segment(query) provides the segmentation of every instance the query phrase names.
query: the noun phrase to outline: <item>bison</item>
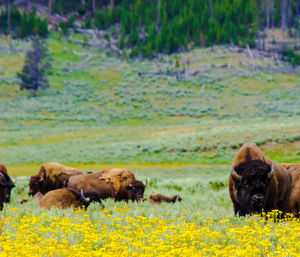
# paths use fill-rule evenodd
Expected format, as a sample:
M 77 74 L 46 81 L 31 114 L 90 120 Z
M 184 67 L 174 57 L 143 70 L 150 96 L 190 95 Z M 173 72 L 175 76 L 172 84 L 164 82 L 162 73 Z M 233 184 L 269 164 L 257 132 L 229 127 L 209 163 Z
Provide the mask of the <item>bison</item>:
M 30 177 L 29 184 L 29 190 L 28 194 L 33 195 L 40 191 L 43 194 L 47 193 L 48 191 L 60 188 L 66 187 L 70 177 L 76 175 L 83 174 L 82 172 L 74 168 L 68 167 L 58 163 L 53 162 L 49 162 L 41 165 L 39 169 L 38 174 Z
M 85 192 L 92 191 L 97 192 L 100 199 L 110 198 L 114 198 L 115 201 L 119 201 L 124 200 L 126 201 L 131 200 L 133 201 L 142 199 L 146 184 L 145 185 L 140 181 L 136 180 L 133 173 L 125 169 L 112 168 L 107 170 L 91 174 L 87 174 L 76 176 L 74 176 L 69 179 L 68 186 L 77 190 L 81 190 L 81 189 Z
M 40 207 L 46 209 L 50 209 L 53 207 L 63 209 L 71 207 L 76 208 L 82 207 L 87 208 L 90 203 L 94 201 L 99 202 L 103 206 L 101 201 L 98 197 L 98 196 L 95 192 L 91 192 L 83 194 L 82 190 L 81 193 L 78 191 L 71 188 L 67 188 L 63 188 L 50 191 L 45 194 L 39 201 Z
M 2 211 L 3 207 L 3 203 L 6 203 L 10 201 L 10 197 L 12 188 L 15 186 L 14 184 L 8 175 L 6 167 L 2 164 L 0 162 L 0 211 Z
M 235 215 L 243 216 L 247 214 L 261 213 L 263 211 L 267 212 L 276 209 L 286 213 L 287 210 L 291 186 L 291 176 L 286 168 L 267 159 L 256 145 L 252 143 L 245 143 L 238 152 L 235 157 L 229 179 L 229 191 L 233 206 Z
M 175 203 L 177 201 L 182 201 L 182 198 L 178 195 L 176 195 L 172 197 L 168 197 L 161 194 L 152 194 L 154 195 L 150 195 L 149 198 L 151 204 L 156 204 L 160 205 L 162 202 L 171 203 Z
M 300 217 L 300 164 L 287 164 L 283 163 L 281 165 L 287 168 L 292 177 L 292 181 L 291 192 L 289 202 L 288 212 L 292 213 L 295 217 Z

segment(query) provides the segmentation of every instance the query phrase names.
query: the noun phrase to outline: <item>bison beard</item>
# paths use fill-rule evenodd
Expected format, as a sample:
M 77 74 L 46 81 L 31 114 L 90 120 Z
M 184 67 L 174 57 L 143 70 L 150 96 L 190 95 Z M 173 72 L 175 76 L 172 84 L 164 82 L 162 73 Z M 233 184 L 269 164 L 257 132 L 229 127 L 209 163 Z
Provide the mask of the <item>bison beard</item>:
M 270 160 L 266 159 L 258 147 L 252 143 L 246 143 L 241 148 L 235 157 L 232 170 L 229 177 L 229 191 L 231 199 L 233 203 L 234 211 L 235 215 L 243 216 L 247 214 L 261 213 L 263 211 L 267 212 L 272 210 L 277 209 L 283 212 L 287 210 L 290 193 L 291 183 L 291 177 L 287 170 L 282 166 L 271 162 Z

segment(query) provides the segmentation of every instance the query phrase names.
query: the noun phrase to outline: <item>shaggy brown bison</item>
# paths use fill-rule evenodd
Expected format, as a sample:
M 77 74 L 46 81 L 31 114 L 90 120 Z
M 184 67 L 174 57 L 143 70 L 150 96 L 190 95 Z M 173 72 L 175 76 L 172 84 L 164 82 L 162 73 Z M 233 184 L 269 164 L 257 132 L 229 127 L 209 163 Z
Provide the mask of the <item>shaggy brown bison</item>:
M 287 164 L 283 163 L 281 165 L 287 168 L 289 173 L 291 174 L 292 178 L 291 194 L 290 195 L 288 212 L 293 213 L 295 217 L 300 217 L 300 164 Z
M 156 204 L 160 205 L 162 202 L 171 203 L 175 203 L 177 201 L 182 201 L 182 198 L 178 195 L 176 195 L 172 197 L 168 197 L 161 194 L 152 194 L 154 195 L 150 195 L 149 198 L 151 204 Z
M 98 193 L 100 199 L 113 198 L 117 201 L 125 200 L 126 201 L 131 200 L 133 201 L 142 199 L 146 184 L 145 185 L 140 181 L 136 180 L 133 173 L 125 169 L 112 168 L 112 169 L 105 170 L 97 173 L 74 176 L 69 179 L 68 186 L 77 190 L 81 190 L 81 188 L 84 192 L 93 191 Z
M 112 182 L 116 191 L 115 200 L 118 201 L 124 200 L 126 201 L 131 200 L 133 201 L 142 199 L 147 182 L 144 185 L 141 181 L 137 180 L 132 172 L 126 169 L 114 168 L 113 168 L 106 170 L 102 171 L 102 178 L 106 178 L 104 179 Z
M 29 186 L 29 190 L 28 194 L 33 195 L 40 191 L 43 195 L 44 194 L 51 190 L 62 188 L 67 186 L 68 179 L 72 176 L 82 174 L 82 172 L 74 168 L 68 167 L 58 163 L 53 162 L 49 162 L 41 165 L 39 169 L 38 174 L 30 177 Z
M 287 211 L 288 204 L 291 186 L 291 177 L 286 168 L 267 159 L 256 145 L 252 143 L 245 143 L 238 152 L 235 157 L 229 179 L 229 191 L 231 199 L 233 203 L 234 211 L 235 215 L 243 216 L 247 214 L 261 213 L 263 211 L 267 212 L 272 210 L 277 209 L 283 212 Z
M 93 192 L 85 193 L 84 195 L 82 191 L 81 193 L 76 190 L 69 188 L 60 188 L 62 189 L 58 189 L 47 192 L 40 200 L 40 207 L 45 209 L 49 209 L 53 207 L 63 209 L 73 207 L 73 208 L 77 208 L 82 207 L 87 208 L 90 203 L 94 201 L 99 202 L 103 206 L 100 199 L 99 199 L 97 194 Z
M 3 203 L 8 202 L 10 201 L 11 189 L 15 186 L 14 184 L 8 175 L 6 167 L 2 164 L 0 162 L 0 211 L 2 211 L 3 207 Z

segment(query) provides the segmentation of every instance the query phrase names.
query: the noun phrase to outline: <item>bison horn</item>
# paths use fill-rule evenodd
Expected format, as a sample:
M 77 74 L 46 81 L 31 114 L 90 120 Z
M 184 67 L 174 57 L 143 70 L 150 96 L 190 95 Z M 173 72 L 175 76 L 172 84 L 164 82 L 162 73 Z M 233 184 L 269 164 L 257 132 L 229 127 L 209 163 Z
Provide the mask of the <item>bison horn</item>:
M 129 182 L 130 178 L 128 176 L 127 181 L 127 185 L 129 185 Z
M 233 168 L 231 175 L 235 180 L 241 181 L 242 180 L 242 176 L 237 174 L 237 173 Z
M 83 195 L 83 190 L 81 189 L 80 193 L 81 191 L 81 197 L 83 201 L 88 202 L 89 202 L 89 198 L 85 198 L 84 193 Z
M 273 177 L 274 173 L 274 164 L 272 161 L 271 170 L 268 174 L 267 176 L 269 180 L 270 179 Z

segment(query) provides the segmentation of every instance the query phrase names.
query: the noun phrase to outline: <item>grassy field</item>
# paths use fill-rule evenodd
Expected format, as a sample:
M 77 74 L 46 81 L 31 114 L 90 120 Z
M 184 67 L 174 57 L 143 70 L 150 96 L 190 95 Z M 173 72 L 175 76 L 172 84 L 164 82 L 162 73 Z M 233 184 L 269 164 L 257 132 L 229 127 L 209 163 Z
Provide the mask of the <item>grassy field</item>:
M 56 256 L 67 256 L 79 246 L 78 254 L 98 256 L 110 255 L 139 256 L 155 255 L 159 256 L 208 255 L 267 256 L 295 256 L 300 253 L 299 245 L 292 243 L 300 240 L 299 222 L 265 223 L 258 218 L 234 218 L 228 191 L 228 176 L 234 155 L 242 144 L 249 141 L 257 143 L 267 157 L 276 162 L 300 162 L 300 73 L 299 68 L 290 73 L 285 72 L 286 63 L 277 63 L 271 58 L 257 58 L 253 60 L 243 52 L 227 45 L 196 49 L 186 53 L 161 57 L 155 60 L 127 60 L 114 57 L 99 47 L 85 47 L 76 41 L 83 40 L 81 35 L 71 35 L 67 38 L 52 33 L 48 41 L 49 51 L 52 57 L 53 72 L 48 76 L 51 87 L 34 98 L 24 91 L 20 91 L 16 75 L 22 68 L 26 51 L 30 46 L 30 41 L 14 41 L 10 48 L 5 38 L 0 39 L 0 161 L 8 167 L 9 174 L 17 179 L 16 186 L 12 192 L 12 202 L 6 206 L 1 216 L 0 227 L 1 231 L 0 256 L 31 254 L 37 256 L 49 256 L 56 251 Z M 40 164 L 49 161 L 55 161 L 87 171 L 97 171 L 110 167 L 123 167 L 132 170 L 138 179 L 149 181 L 145 194 L 161 193 L 170 196 L 178 194 L 183 198 L 182 202 L 169 205 L 151 206 L 148 202 L 132 203 L 115 203 L 111 200 L 104 201 L 105 210 L 92 203 L 87 212 L 75 213 L 71 210 L 57 210 L 45 211 L 38 208 L 37 202 L 33 201 L 24 206 L 19 202 L 27 197 L 28 187 L 28 176 L 36 173 Z M 30 231 L 27 236 L 26 251 L 19 252 L 21 241 L 25 242 L 26 228 Z M 172 75 L 181 70 L 186 70 L 180 79 Z M 240 239 L 253 235 L 251 244 Z M 67 226 L 73 227 L 74 231 L 68 236 Z M 138 234 L 126 233 L 126 227 Z M 180 60 L 179 67 L 175 67 L 176 59 Z M 261 236 L 254 237 L 257 231 L 261 231 Z M 123 246 L 123 250 L 117 247 L 118 243 Z M 103 233 L 109 235 L 105 240 Z M 186 65 L 188 58 L 191 65 Z

